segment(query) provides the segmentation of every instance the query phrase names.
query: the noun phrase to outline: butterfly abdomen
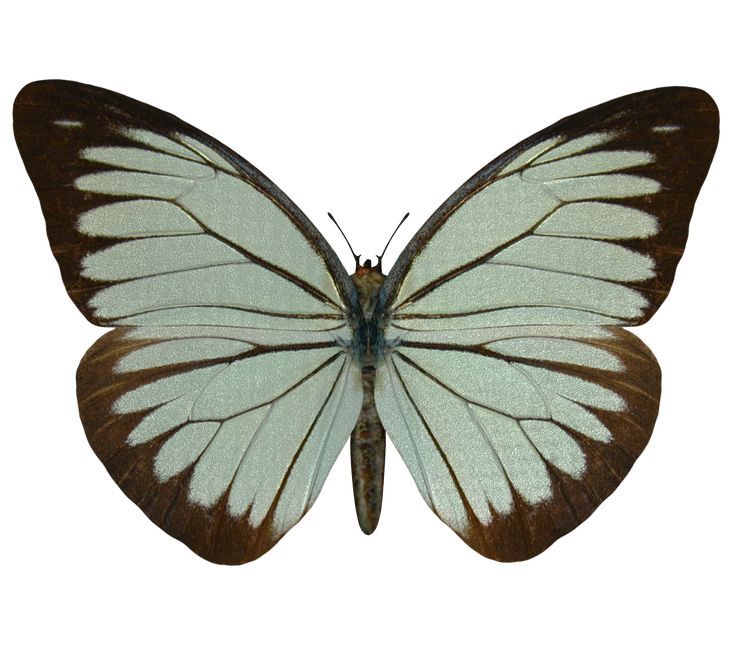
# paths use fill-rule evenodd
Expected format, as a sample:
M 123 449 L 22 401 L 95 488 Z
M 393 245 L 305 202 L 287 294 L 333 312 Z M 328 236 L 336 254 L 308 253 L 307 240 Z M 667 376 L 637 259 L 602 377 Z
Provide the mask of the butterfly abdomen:
M 374 401 L 374 388 L 376 371 L 374 367 L 364 367 L 362 371 L 363 387 L 363 401 L 361 411 L 350 441 L 352 475 L 355 504 L 359 524 L 364 533 L 370 534 L 376 529 L 381 512 L 385 454 L 385 430 L 379 418 Z

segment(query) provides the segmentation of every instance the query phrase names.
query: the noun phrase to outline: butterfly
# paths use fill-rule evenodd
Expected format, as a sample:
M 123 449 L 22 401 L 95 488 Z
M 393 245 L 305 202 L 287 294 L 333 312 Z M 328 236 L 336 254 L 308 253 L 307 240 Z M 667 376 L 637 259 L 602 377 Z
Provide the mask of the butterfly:
M 473 549 L 494 560 L 513 561 L 534 557 L 586 519 L 622 480 L 651 437 L 660 399 L 660 369 L 650 350 L 626 328 L 647 322 L 666 297 L 683 250 L 694 203 L 713 157 L 718 137 L 718 111 L 705 91 L 682 87 L 661 88 L 625 96 L 567 117 L 514 146 L 471 177 L 428 218 L 388 273 L 355 255 L 356 269 L 352 277 L 306 215 L 269 179 L 229 148 L 174 116 L 114 92 L 72 81 L 32 82 L 19 93 L 14 106 L 14 136 L 46 217 L 49 240 L 69 296 L 92 324 L 113 328 L 88 349 L 76 372 L 80 417 L 92 448 L 122 490 L 159 526 L 209 561 L 226 564 L 250 562 L 269 550 L 310 509 L 342 447 L 350 440 L 356 510 L 362 531 L 373 532 L 381 511 L 386 432 L 403 459 L 428 506 Z

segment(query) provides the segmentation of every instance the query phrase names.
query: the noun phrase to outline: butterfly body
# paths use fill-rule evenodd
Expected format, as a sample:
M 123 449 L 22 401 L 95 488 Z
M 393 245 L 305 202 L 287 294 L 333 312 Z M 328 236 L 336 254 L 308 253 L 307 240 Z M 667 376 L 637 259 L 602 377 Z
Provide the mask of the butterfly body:
M 381 361 L 382 353 L 383 328 L 374 316 L 380 289 L 386 279 L 379 266 L 373 267 L 368 260 L 365 264 L 357 264 L 356 270 L 351 279 L 355 287 L 362 313 L 355 338 L 358 342 L 358 352 L 362 369 L 363 401 L 359 417 L 350 439 L 351 464 L 354 499 L 359 525 L 367 535 L 376 530 L 381 511 L 384 475 L 386 434 L 376 409 L 374 396 L 376 367 Z
M 513 561 L 535 556 L 586 519 L 619 484 L 649 441 L 659 406 L 660 370 L 652 352 L 626 328 L 647 322 L 666 297 L 685 244 L 689 219 L 716 148 L 719 112 L 706 92 L 690 88 L 660 88 L 619 98 L 561 120 L 508 150 L 474 175 L 442 204 L 413 238 L 388 274 L 366 262 L 351 277 L 306 215 L 268 178 L 226 146 L 172 115 L 111 91 L 64 80 L 29 83 L 15 100 L 14 127 L 18 147 L 41 202 L 51 246 L 70 297 L 92 323 L 113 328 L 87 351 L 76 374 L 80 415 L 91 446 L 118 485 L 155 523 L 210 561 L 233 564 L 253 560 L 273 546 L 310 509 L 339 453 L 350 437 L 355 503 L 361 529 L 371 534 L 380 516 L 386 433 L 402 457 L 427 505 L 473 549 L 496 560 Z

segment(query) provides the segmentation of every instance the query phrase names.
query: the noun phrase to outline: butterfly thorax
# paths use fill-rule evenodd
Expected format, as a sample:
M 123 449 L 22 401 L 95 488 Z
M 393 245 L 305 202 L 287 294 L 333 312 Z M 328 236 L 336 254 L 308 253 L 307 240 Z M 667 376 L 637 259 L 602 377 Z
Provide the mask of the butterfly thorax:
M 374 268 L 368 259 L 363 265 L 358 265 L 355 273 L 350 277 L 356 289 L 363 317 L 359 321 L 356 339 L 358 343 L 357 355 L 363 367 L 375 366 L 380 360 L 380 343 L 382 339 L 382 327 L 375 317 L 375 309 L 381 287 L 385 279 L 385 275 L 381 271 L 380 264 Z
M 385 279 L 385 275 L 381 271 L 380 266 L 374 267 L 370 266 L 370 261 L 366 261 L 365 265 L 361 265 L 356 268 L 356 272 L 351 277 L 352 281 L 357 290 L 360 306 L 367 321 L 372 318 L 380 289 Z

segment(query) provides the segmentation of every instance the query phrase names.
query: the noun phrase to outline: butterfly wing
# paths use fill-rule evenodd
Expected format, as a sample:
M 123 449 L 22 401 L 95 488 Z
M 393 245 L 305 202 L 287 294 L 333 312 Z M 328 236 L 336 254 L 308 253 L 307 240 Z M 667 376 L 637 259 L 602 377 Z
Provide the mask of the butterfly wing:
M 665 88 L 627 96 L 568 117 L 519 144 L 477 173 L 443 204 L 416 235 L 389 274 L 380 297 L 380 308 L 388 321 L 386 361 L 376 382 L 376 405 L 387 430 L 410 469 L 424 497 L 437 514 L 477 551 L 499 560 L 517 560 L 534 556 L 585 519 L 620 482 L 644 447 L 652 431 L 659 403 L 659 370 L 655 358 L 639 340 L 619 327 L 644 323 L 666 298 L 683 249 L 694 202 L 714 154 L 718 131 L 718 111 L 707 93 L 690 88 Z
M 228 148 L 174 116 L 111 91 L 72 82 L 45 81 L 28 84 L 17 97 L 14 109 L 14 128 L 19 150 L 41 201 L 51 245 L 71 299 L 92 323 L 102 325 L 202 324 L 252 327 L 321 329 L 337 323 L 354 302 L 354 290 L 345 270 L 327 243 L 296 205 L 259 171 Z
M 14 108 L 15 138 L 46 215 L 49 238 L 69 295 L 90 322 L 118 328 L 102 337 L 84 356 L 77 373 L 80 413 L 90 444 L 123 490 L 152 520 L 205 558 L 219 563 L 240 563 L 254 559 L 270 548 L 311 506 L 356 421 L 362 401 L 362 383 L 350 349 L 355 291 L 340 261 L 305 216 L 273 183 L 231 150 L 173 116 L 110 91 L 71 82 L 49 81 L 32 83 L 20 92 Z
M 84 356 L 77 374 L 80 414 L 91 445 L 119 486 L 157 524 L 205 558 L 218 563 L 235 564 L 253 560 L 272 547 L 310 508 L 356 421 L 362 402 L 362 382 L 352 356 L 336 346 L 333 332 L 282 332 L 277 338 L 269 330 L 228 327 L 163 326 L 118 328 L 102 337 Z

